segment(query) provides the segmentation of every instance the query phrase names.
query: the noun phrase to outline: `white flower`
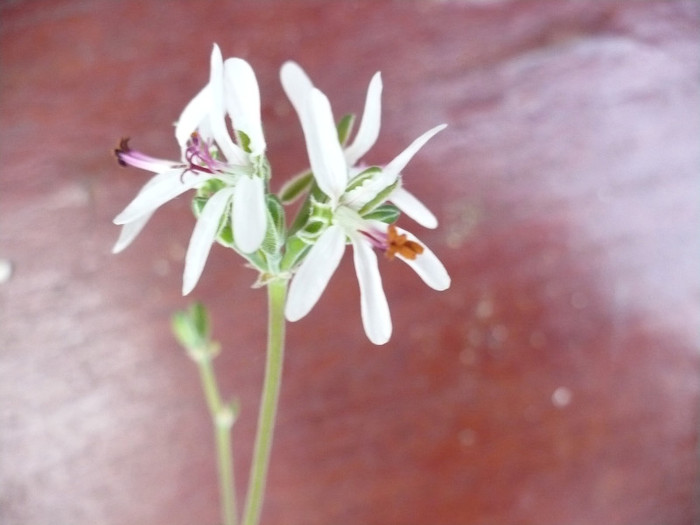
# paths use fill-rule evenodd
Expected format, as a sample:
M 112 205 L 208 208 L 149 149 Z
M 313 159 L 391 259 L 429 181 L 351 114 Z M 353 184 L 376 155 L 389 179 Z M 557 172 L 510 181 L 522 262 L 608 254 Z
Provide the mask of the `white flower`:
M 320 204 L 330 210 L 329 224 L 312 247 L 300 266 L 291 284 L 285 311 L 288 320 L 295 321 L 305 316 L 317 302 L 341 259 L 348 239 L 353 246 L 354 262 L 361 293 L 361 315 L 368 338 L 375 344 L 384 344 L 389 340 L 392 330 L 390 314 L 380 277 L 374 248 L 384 250 L 389 258 L 396 256 L 411 266 L 427 285 L 439 291 L 449 287 L 450 279 L 441 261 L 413 235 L 394 226 L 369 218 L 368 214 L 387 200 L 391 200 L 408 214 L 432 226 L 435 217 L 413 197 L 405 198 L 406 193 L 399 192 L 399 199 L 395 197 L 400 184 L 400 172 L 419 149 L 435 134 L 446 126 L 439 126 L 422 135 L 385 167 L 364 172 L 354 165 L 375 142 L 379 130 L 381 81 L 378 74 L 372 78 L 359 131 L 352 145 L 344 151 L 338 140 L 330 103 L 324 94 L 314 87 L 296 64 L 286 63 L 281 72 L 282 83 L 300 118 L 306 141 L 312 171 L 319 187 L 329 198 L 328 202 Z
M 123 226 L 120 236 L 113 249 L 115 253 L 124 249 L 132 242 L 158 207 L 191 189 L 200 188 L 211 180 L 219 181 L 221 187 L 207 201 L 198 218 L 187 250 L 183 280 L 183 295 L 189 293 L 199 280 L 211 247 L 215 240 L 223 219 L 232 205 L 232 223 L 235 245 L 242 253 L 252 253 L 261 246 L 266 232 L 267 218 L 265 199 L 265 183 L 266 171 L 264 154 L 266 147 L 261 125 L 259 89 L 253 70 L 247 62 L 238 58 L 229 58 L 224 63 L 218 46 L 214 45 L 211 57 L 210 81 L 185 107 L 176 125 L 175 134 L 181 149 L 181 161 L 177 162 L 153 158 L 130 149 L 125 139 L 116 153 L 121 164 L 133 166 L 156 173 L 144 186 L 134 200 L 113 220 Z M 232 139 L 227 128 L 226 119 L 227 113 L 234 126 L 237 142 Z
M 364 169 L 358 162 L 371 148 L 378 138 L 381 122 L 381 102 L 382 84 L 381 75 L 378 71 L 372 78 L 369 85 L 364 109 L 360 125 L 354 140 L 343 152 L 347 165 L 347 174 L 334 176 L 332 180 L 336 184 L 347 184 L 347 176 L 353 177 Z M 421 225 L 428 228 L 436 228 L 438 223 L 433 213 L 412 194 L 401 186 L 400 173 L 414 155 L 432 136 L 447 126 L 443 125 L 430 130 L 417 139 L 401 154 L 383 168 L 384 175 L 381 180 L 375 180 L 375 186 L 388 185 L 400 180 L 387 199 Z M 294 62 L 288 61 L 281 68 L 281 80 L 286 93 L 299 116 L 305 136 L 310 125 L 312 108 L 307 107 L 308 97 L 314 86 L 302 68 Z M 320 136 L 323 141 L 332 141 L 336 135 Z M 310 161 L 314 172 L 314 160 L 309 148 Z M 326 194 L 331 195 L 323 188 Z M 368 187 L 365 192 L 371 191 Z

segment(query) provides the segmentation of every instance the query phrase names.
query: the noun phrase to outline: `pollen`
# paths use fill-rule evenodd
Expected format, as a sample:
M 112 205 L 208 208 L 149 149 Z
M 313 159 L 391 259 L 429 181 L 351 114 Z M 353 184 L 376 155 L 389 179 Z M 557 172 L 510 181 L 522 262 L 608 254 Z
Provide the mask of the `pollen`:
M 424 251 L 424 247 L 420 244 L 414 241 L 408 240 L 406 234 L 399 234 L 395 226 L 393 224 L 388 226 L 387 237 L 387 247 L 385 255 L 389 260 L 393 260 L 397 253 L 406 259 L 413 260 Z

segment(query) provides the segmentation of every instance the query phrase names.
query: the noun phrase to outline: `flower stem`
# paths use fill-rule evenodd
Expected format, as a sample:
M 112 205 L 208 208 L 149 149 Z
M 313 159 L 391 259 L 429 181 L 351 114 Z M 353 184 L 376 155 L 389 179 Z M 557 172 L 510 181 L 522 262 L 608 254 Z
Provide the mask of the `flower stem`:
M 235 485 L 233 467 L 233 457 L 231 443 L 231 430 L 234 420 L 234 412 L 231 406 L 222 402 L 214 371 L 212 359 L 210 353 L 205 353 L 205 357 L 196 360 L 199 369 L 201 381 L 215 431 L 217 458 L 217 468 L 219 480 L 221 511 L 221 517 L 224 525 L 237 525 L 236 510 Z
M 284 335 L 285 329 L 284 306 L 287 289 L 287 279 L 274 279 L 268 285 L 269 316 L 268 321 L 268 342 L 265 375 L 250 477 L 242 525 L 258 525 L 260 518 L 265 488 L 280 388 L 284 350 Z

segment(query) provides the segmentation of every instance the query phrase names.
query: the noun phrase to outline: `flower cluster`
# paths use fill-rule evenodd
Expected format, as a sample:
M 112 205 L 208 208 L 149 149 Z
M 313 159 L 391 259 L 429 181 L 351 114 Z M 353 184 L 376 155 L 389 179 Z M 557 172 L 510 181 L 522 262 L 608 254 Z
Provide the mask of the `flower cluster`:
M 402 171 L 420 148 L 446 125 L 425 132 L 385 166 L 366 166 L 360 162 L 376 141 L 380 128 L 382 80 L 379 72 L 371 80 L 361 121 L 353 141 L 347 145 L 353 118 L 345 118 L 336 124 L 329 101 L 296 63 L 286 62 L 281 69 L 281 83 L 299 118 L 306 142 L 310 171 L 290 180 L 276 196 L 269 191 L 270 168 L 265 156 L 266 144 L 262 129 L 259 88 L 251 65 L 238 57 L 224 60 L 217 45 L 212 51 L 209 83 L 185 106 L 174 131 L 182 154 L 179 161 L 163 160 L 132 150 L 125 138 L 115 152 L 120 163 L 155 172 L 133 201 L 113 220 L 123 228 L 113 251 L 121 251 L 133 241 L 158 207 L 189 190 L 195 190 L 193 206 L 197 219 L 187 250 L 183 280 L 183 294 L 189 293 L 199 280 L 212 245 L 217 242 L 234 249 L 262 274 L 258 282 L 292 278 L 285 310 L 286 319 L 294 322 L 305 316 L 318 301 L 340 261 L 347 245 L 351 245 L 361 296 L 362 321 L 369 339 L 376 344 L 388 342 L 393 328 L 374 251 L 383 251 L 389 259 L 397 258 L 409 265 L 428 286 L 439 291 L 450 287 L 450 277 L 441 262 L 417 237 L 395 225 L 401 211 L 426 228 L 436 228 L 437 219 L 420 201 L 403 187 Z M 285 223 L 283 205 L 305 195 L 301 210 L 288 228 Z

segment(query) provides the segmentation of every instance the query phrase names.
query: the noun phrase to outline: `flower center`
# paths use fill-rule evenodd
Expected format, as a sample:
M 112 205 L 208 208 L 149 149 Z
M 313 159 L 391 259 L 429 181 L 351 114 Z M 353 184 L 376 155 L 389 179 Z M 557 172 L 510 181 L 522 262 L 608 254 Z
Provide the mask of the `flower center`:
M 408 239 L 406 234 L 399 234 L 395 226 L 392 224 L 388 226 L 386 234 L 378 231 L 371 231 L 359 230 L 369 241 L 376 248 L 384 251 L 387 259 L 392 260 L 398 254 L 409 260 L 413 260 L 424 251 L 424 247 L 417 242 Z
M 210 144 L 203 140 L 199 134 L 195 131 L 190 135 L 185 152 L 185 157 L 189 165 L 187 171 L 198 172 L 204 172 L 212 175 L 216 170 L 219 163 L 213 156 L 210 149 Z

